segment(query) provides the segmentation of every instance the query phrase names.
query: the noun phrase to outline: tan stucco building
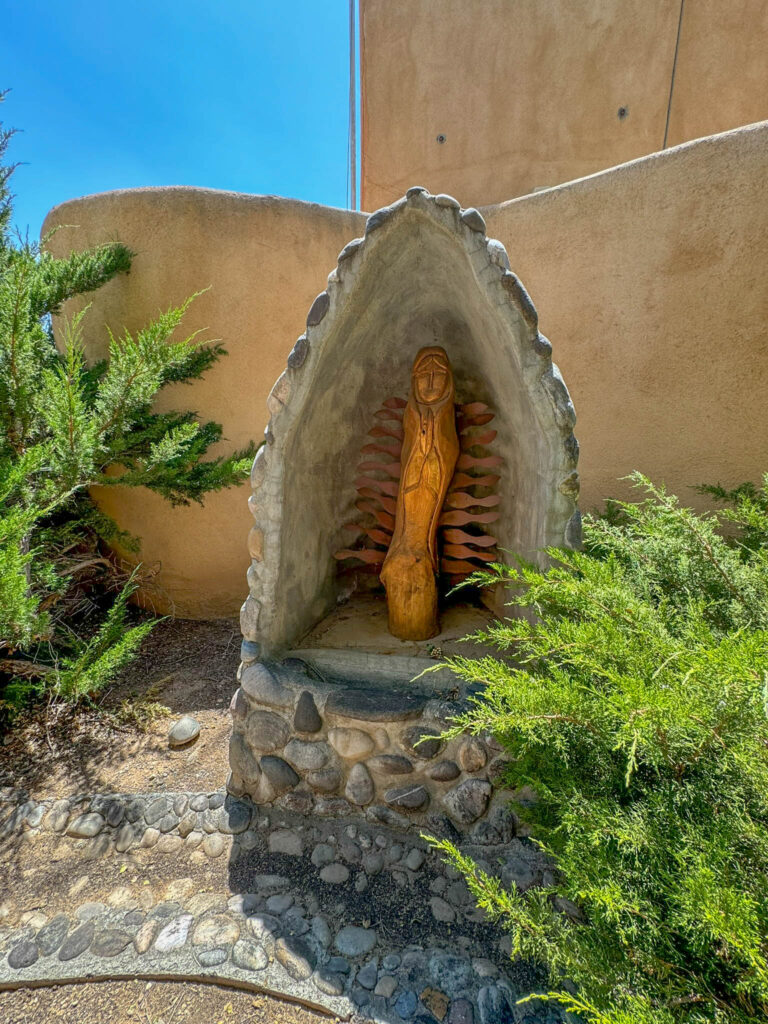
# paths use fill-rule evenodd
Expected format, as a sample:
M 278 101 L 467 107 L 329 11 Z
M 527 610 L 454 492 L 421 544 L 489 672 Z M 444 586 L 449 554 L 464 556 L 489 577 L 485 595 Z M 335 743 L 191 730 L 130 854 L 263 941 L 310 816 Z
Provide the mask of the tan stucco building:
M 768 91 L 768 7 L 757 0 L 674 2 L 663 0 L 407 0 L 360 0 L 362 125 L 361 196 L 366 210 L 387 204 L 417 183 L 481 208 L 489 235 L 501 240 L 536 305 L 577 410 L 584 510 L 627 490 L 617 479 L 637 468 L 696 504 L 693 484 L 757 479 L 766 468 L 765 396 L 768 388 L 768 120 Z M 266 399 L 342 246 L 363 233 L 367 215 L 284 199 L 175 187 L 115 192 L 68 201 L 52 210 L 43 229 L 65 224 L 50 242 L 56 254 L 117 237 L 138 252 L 131 271 L 95 293 L 85 327 L 90 355 L 102 353 L 108 324 L 115 330 L 138 327 L 162 308 L 210 285 L 190 310 L 185 326 L 223 339 L 229 354 L 195 387 L 168 389 L 162 403 L 187 406 L 223 424 L 227 448 L 260 436 L 267 421 Z M 119 524 L 142 538 L 142 558 L 161 567 L 148 601 L 159 610 L 195 617 L 234 616 L 246 593 L 248 489 L 246 485 L 207 498 L 205 506 L 175 509 L 149 492 L 114 489 L 97 497 Z

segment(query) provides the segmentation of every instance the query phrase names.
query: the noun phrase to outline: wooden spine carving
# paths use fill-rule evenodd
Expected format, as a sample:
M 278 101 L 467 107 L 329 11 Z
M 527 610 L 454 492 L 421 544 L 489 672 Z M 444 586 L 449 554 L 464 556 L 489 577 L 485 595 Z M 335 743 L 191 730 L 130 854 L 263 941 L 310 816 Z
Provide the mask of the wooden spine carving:
M 498 560 L 496 538 L 488 533 L 488 527 L 499 519 L 497 487 L 500 476 L 493 471 L 502 465 L 502 459 L 490 453 L 488 447 L 496 438 L 496 430 L 483 429 L 494 419 L 494 413 L 483 402 L 455 406 L 455 420 L 459 446 L 459 456 L 437 522 L 437 539 L 430 549 L 434 559 L 433 570 L 439 570 L 448 589 L 485 564 Z M 358 539 L 353 544 L 337 552 L 334 558 L 358 564 L 346 571 L 380 574 L 395 534 L 405 430 L 403 424 L 408 403 L 399 396 L 385 400 L 368 435 L 374 439 L 364 445 L 355 483 L 359 497 L 355 504 L 362 515 L 360 522 L 347 524 L 345 528 Z

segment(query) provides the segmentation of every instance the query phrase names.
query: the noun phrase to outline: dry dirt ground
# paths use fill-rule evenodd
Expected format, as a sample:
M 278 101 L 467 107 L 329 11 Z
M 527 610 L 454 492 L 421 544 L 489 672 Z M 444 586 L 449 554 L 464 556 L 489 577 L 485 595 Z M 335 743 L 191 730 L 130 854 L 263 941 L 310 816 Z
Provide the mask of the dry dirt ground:
M 59 797 L 81 792 L 213 791 L 222 787 L 227 776 L 228 704 L 236 686 L 235 676 L 239 659 L 240 631 L 235 620 L 203 622 L 167 620 L 159 624 L 145 642 L 140 654 L 92 708 L 80 708 L 76 713 L 56 708 L 37 710 L 17 723 L 0 745 L 0 784 L 26 788 L 32 798 Z M 215 1024 L 327 1024 L 328 1016 L 260 994 L 195 983 L 124 981 L 0 992 L 0 1023 L 5 1024 Z M 23 844 L 5 853 L 2 873 L 12 885 L 15 907 L 36 907 L 46 913 L 73 909 L 85 897 L 103 900 L 116 884 L 111 861 L 75 861 L 66 841 L 50 837 L 42 846 Z M 169 882 L 164 857 L 151 857 L 119 878 L 125 888 L 149 901 L 195 891 L 228 891 L 225 859 L 189 868 L 187 877 Z M 173 720 L 186 712 L 194 715 L 202 725 L 200 736 L 190 749 L 169 750 L 166 736 Z M 47 906 L 50 894 L 56 894 L 56 908 Z M 158 703 L 169 710 L 158 716 Z
M 0 784 L 26 788 L 32 798 L 56 797 L 82 792 L 212 791 L 223 787 L 228 772 L 227 743 L 230 727 L 228 705 L 235 688 L 241 636 L 236 620 L 193 621 L 166 620 L 158 624 L 145 642 L 139 655 L 107 691 L 95 699 L 94 709 L 81 708 L 75 713 L 59 708 L 41 709 L 19 721 L 0 747 Z M 172 722 L 186 712 L 195 716 L 202 726 L 200 736 L 190 749 L 169 750 L 166 736 Z M 157 704 L 169 710 L 157 717 Z
M 5 1024 L 137 1024 L 237 1024 L 328 1024 L 335 1018 L 321 1017 L 301 1007 L 262 995 L 211 985 L 169 982 L 123 981 L 94 983 L 0 993 L 0 1020 Z

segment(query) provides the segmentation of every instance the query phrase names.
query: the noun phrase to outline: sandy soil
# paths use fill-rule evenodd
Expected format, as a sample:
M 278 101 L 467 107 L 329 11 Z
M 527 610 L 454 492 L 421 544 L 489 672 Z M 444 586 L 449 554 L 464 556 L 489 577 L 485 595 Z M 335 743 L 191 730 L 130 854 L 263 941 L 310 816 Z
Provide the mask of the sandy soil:
M 190 1024 L 195 1021 L 211 1024 L 326 1024 L 333 1019 L 265 995 L 239 991 L 219 986 L 188 983 L 135 981 L 103 982 L 6 992 L 0 992 L 0 1019 L 6 1024 L 130 1024 Z
M 96 700 L 93 709 L 38 708 L 17 722 L 0 747 L 0 784 L 26 788 L 33 798 L 59 797 L 77 792 L 136 792 L 172 790 L 213 791 L 224 786 L 228 770 L 229 701 L 235 689 L 241 636 L 235 620 L 196 621 L 169 620 L 160 623 L 144 643 L 139 657 L 127 667 L 120 679 Z M 202 725 L 200 736 L 190 748 L 169 750 L 167 732 L 173 721 L 187 712 L 195 716 Z M 144 724 L 133 721 L 132 708 L 141 717 L 151 713 L 152 704 L 165 706 L 169 712 Z

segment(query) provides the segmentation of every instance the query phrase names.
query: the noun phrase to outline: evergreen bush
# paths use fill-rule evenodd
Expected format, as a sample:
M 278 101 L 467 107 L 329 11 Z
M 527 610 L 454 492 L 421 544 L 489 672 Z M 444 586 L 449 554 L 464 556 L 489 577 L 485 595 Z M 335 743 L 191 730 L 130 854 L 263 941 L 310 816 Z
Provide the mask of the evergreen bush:
M 584 552 L 550 551 L 554 564 L 546 572 L 528 565 L 477 574 L 475 582 L 513 584 L 513 604 L 534 614 L 497 623 L 474 638 L 495 645 L 505 658 L 451 657 L 448 662 L 461 679 L 486 686 L 452 731 L 492 732 L 506 752 L 505 785 L 534 787 L 538 802 L 520 813 L 557 868 L 555 886 L 523 893 L 509 892 L 447 842 L 436 843 L 463 872 L 479 904 L 511 931 L 514 953 L 538 960 L 549 968 L 552 998 L 592 1024 L 755 1024 L 768 1018 L 768 475 L 761 486 L 708 492 L 731 503 L 726 515 L 732 536 L 723 537 L 716 514 L 695 514 L 642 476 L 634 476 L 647 498 L 637 503 L 615 503 L 608 518 L 586 517 Z
M 34 243 L 12 236 L 9 180 L 14 168 L 3 163 L 12 131 L 0 131 L 0 554 L 0 682 L 6 715 L 37 691 L 72 699 L 97 690 L 129 659 L 152 624 L 126 625 L 126 601 L 137 584 L 100 553 L 100 543 L 118 536 L 116 525 L 99 512 L 88 495 L 91 486 L 147 486 L 175 504 L 201 500 L 205 494 L 240 482 L 248 472 L 254 446 L 225 457 L 203 459 L 223 432 L 217 423 L 200 423 L 193 412 L 152 412 L 155 397 L 167 384 L 196 380 L 225 352 L 219 343 L 201 343 L 195 335 L 175 340 L 190 300 L 163 313 L 141 331 L 109 337 L 109 359 L 90 366 L 85 359 L 81 329 L 84 311 L 64 326 L 60 352 L 52 341 L 51 318 L 68 298 L 90 292 L 130 267 L 132 253 L 118 242 L 57 259 Z M 83 593 L 94 585 L 94 566 L 102 590 L 116 587 L 121 592 L 111 608 L 93 599 L 84 603 L 95 616 L 82 616 Z

